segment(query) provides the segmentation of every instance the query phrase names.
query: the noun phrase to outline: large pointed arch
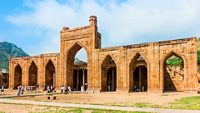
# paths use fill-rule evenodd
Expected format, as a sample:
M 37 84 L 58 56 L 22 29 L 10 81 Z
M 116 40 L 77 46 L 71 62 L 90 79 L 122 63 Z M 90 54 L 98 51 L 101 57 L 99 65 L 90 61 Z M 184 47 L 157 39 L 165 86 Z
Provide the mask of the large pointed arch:
M 77 70 L 74 69 L 74 66 L 75 56 L 78 52 L 79 50 L 84 49 L 86 53 L 87 57 L 87 60 L 88 62 L 89 63 L 89 56 L 88 52 L 89 52 L 87 47 L 86 47 L 82 44 L 78 42 L 76 42 L 67 50 L 66 61 L 66 79 L 67 83 L 66 85 L 71 87 L 75 89 L 76 86 L 76 90 L 80 90 L 80 88 L 83 84 L 84 87 L 85 85 L 86 84 L 88 83 L 84 83 L 79 80 L 78 81 L 76 80 L 81 78 L 80 77 L 77 76 L 80 76 L 76 73 L 80 73 L 79 72 L 85 75 L 89 75 L 88 72 L 87 68 L 89 64 L 88 64 L 87 65 L 86 70 L 83 71 L 82 69 L 81 72 Z M 81 77 L 86 79 L 83 80 L 85 81 L 88 81 L 88 76 L 84 77 Z M 85 86 L 87 87 L 89 86 L 87 86 Z
M 148 62 L 144 56 L 140 53 L 136 53 L 132 59 L 131 60 L 129 64 L 129 92 L 138 91 L 136 92 L 141 91 L 147 91 L 148 89 L 148 74 L 149 76 L 148 69 Z
M 31 86 L 36 86 L 37 85 L 38 75 L 38 69 L 34 61 L 32 61 L 31 65 L 29 67 L 29 75 L 28 79 L 29 77 L 28 85 Z
M 178 52 L 174 51 L 171 51 L 163 58 L 162 63 L 162 68 L 163 68 L 161 73 L 162 75 L 162 80 L 163 78 L 162 83 L 164 93 L 166 91 L 183 91 L 184 87 L 184 83 L 187 72 L 186 73 L 187 63 L 185 56 Z M 167 66 L 166 62 L 170 57 L 174 56 L 182 60 L 182 64 L 178 66 L 175 66 Z M 179 68 L 178 71 L 177 69 L 176 71 L 177 67 Z
M 56 85 L 55 87 L 56 83 L 56 72 L 55 67 L 52 61 L 50 60 L 49 60 L 45 67 L 45 84 L 46 88 L 48 86 L 53 86 L 55 89 Z
M 18 65 L 20 64 L 16 65 L 14 72 L 14 89 L 18 89 L 16 88 L 20 85 L 22 85 L 22 69 L 20 65 Z
M 116 91 L 117 85 L 117 67 L 115 62 L 111 56 L 109 55 L 107 55 L 103 61 L 101 65 L 101 91 Z

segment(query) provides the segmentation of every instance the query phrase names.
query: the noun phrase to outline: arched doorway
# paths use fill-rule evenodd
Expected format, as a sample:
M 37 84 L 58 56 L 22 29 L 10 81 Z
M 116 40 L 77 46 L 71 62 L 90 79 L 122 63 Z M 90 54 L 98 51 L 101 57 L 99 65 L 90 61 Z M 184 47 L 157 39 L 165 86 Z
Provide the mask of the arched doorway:
M 87 72 L 88 72 L 87 68 L 88 64 L 87 63 L 88 57 L 87 53 L 86 48 L 85 48 L 80 44 L 76 43 L 69 49 L 67 59 L 67 68 L 66 72 L 67 76 L 67 86 L 69 86 L 76 91 L 82 91 L 87 90 L 88 85 L 87 81 L 88 79 Z
M 148 89 L 148 78 L 147 74 L 148 76 L 147 64 L 144 58 L 138 53 L 137 53 L 133 59 L 131 61 L 129 67 L 130 70 L 129 71 L 130 74 L 129 79 L 129 91 L 132 92 L 146 92 Z
M 37 74 L 38 70 L 37 67 L 34 62 L 32 62 L 29 68 L 29 86 L 36 86 L 37 85 L 37 81 L 38 73 Z
M 82 91 L 87 90 L 87 56 L 86 52 L 83 48 L 81 49 L 76 53 L 74 63 L 74 67 L 73 65 L 74 69 L 73 77 L 74 83 L 74 87 L 76 91 Z
M 175 53 L 173 51 L 171 54 L 170 52 L 170 56 L 169 54 L 164 61 L 164 68 L 163 66 L 164 74 L 164 91 L 183 91 L 184 87 L 184 83 L 183 85 L 184 79 L 184 62 L 182 58 Z
M 18 65 L 15 67 L 14 76 L 14 89 L 18 89 L 16 88 L 20 85 L 22 85 L 22 69 L 20 65 Z
M 110 55 L 108 55 L 104 60 L 101 66 L 101 91 L 116 91 L 117 85 L 117 74 L 115 61 L 112 59 Z
M 55 77 L 56 79 L 55 67 L 51 60 L 49 60 L 45 68 L 45 87 L 46 85 L 45 90 L 47 86 L 53 86 L 55 88 L 56 81 Z

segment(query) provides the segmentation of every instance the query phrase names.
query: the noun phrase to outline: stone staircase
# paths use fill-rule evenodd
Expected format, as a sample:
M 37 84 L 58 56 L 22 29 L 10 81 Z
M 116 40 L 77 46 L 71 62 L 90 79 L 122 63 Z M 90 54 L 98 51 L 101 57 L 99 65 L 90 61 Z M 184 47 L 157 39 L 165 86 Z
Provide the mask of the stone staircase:
M 182 91 L 184 87 L 183 88 L 184 75 L 184 71 L 182 67 L 178 66 L 168 66 L 166 67 L 165 80 L 166 84 L 165 84 L 168 90 Z

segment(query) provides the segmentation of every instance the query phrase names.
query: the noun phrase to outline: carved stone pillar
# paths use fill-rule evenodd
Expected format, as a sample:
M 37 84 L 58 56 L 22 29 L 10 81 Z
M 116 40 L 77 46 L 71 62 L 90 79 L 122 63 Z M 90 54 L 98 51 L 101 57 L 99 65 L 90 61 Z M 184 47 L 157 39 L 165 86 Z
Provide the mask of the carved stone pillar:
M 115 85 L 114 86 L 115 81 L 114 77 L 115 79 L 114 74 L 114 68 L 111 68 L 112 74 L 112 89 L 110 90 L 114 91 L 114 87 Z
M 76 78 L 77 80 L 76 83 L 77 81 L 76 86 L 76 90 L 80 89 L 79 88 L 79 69 L 77 69 L 77 78 Z
M 85 90 L 85 69 L 83 69 L 83 90 Z
M 142 87 L 141 89 L 142 85 L 142 71 L 141 67 L 137 67 L 139 68 L 139 89 L 141 92 Z

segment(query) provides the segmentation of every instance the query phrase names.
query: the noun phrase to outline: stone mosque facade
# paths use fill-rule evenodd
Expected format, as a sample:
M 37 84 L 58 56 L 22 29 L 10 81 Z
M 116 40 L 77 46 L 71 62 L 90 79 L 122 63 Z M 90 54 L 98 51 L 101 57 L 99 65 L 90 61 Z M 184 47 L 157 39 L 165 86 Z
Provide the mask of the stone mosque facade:
M 97 16 L 89 16 L 89 25 L 77 28 L 72 28 L 64 27 L 60 32 L 60 53 L 41 54 L 37 56 L 24 57 L 10 58 L 9 69 L 9 89 L 16 89 L 18 85 L 29 86 L 39 86 L 39 90 L 45 90 L 48 85 L 52 85 L 56 90 L 63 86 L 69 86 L 76 91 L 80 91 L 82 86 L 87 92 L 133 92 L 137 91 L 146 92 L 181 91 L 188 91 L 197 90 L 198 81 L 197 76 L 197 38 L 195 37 L 173 40 L 146 43 L 129 45 L 115 47 L 101 48 L 101 35 L 98 31 L 97 22 Z M 166 60 L 172 56 L 177 56 L 183 61 L 182 68 L 177 72 L 170 68 L 167 69 Z M 87 56 L 87 63 L 81 63 L 75 64 L 74 62 L 76 53 L 82 48 L 85 49 Z M 171 70 L 171 75 L 167 72 Z

